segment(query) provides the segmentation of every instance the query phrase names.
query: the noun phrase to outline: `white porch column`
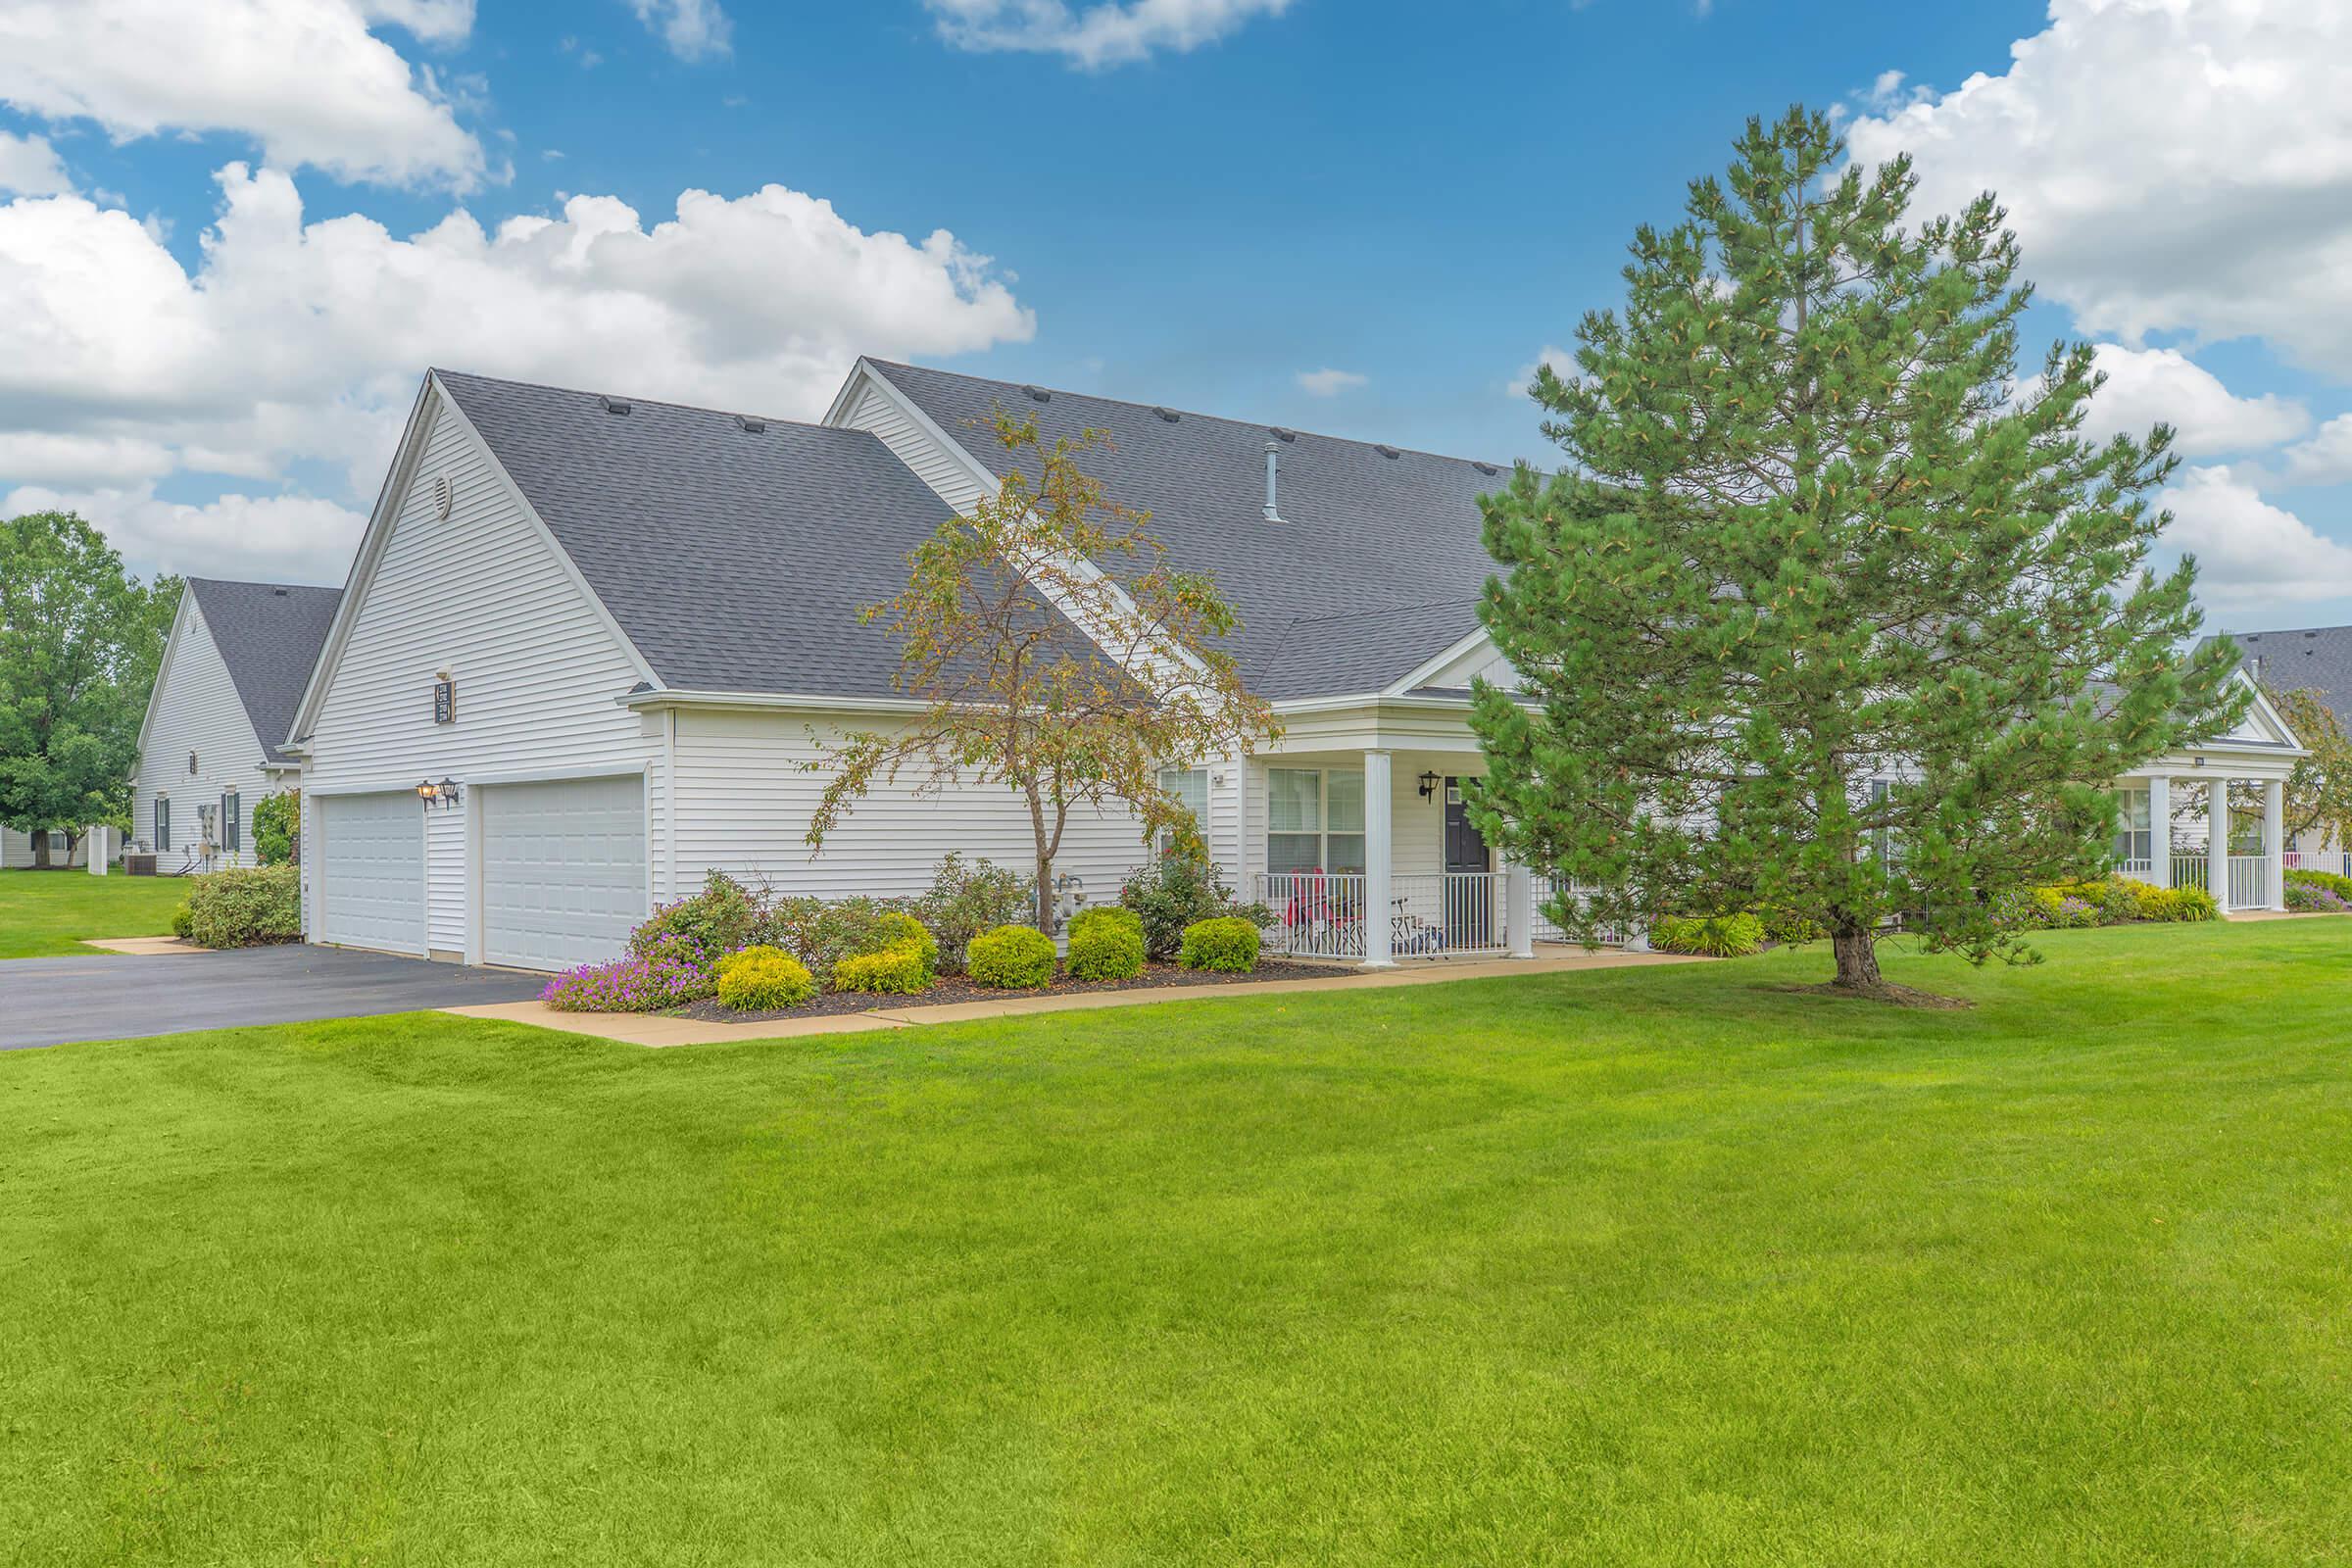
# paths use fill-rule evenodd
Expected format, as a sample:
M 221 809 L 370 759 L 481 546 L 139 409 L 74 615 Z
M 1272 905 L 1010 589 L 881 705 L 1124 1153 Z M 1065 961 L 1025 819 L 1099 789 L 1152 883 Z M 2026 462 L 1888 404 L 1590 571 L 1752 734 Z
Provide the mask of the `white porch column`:
M 2172 886 L 2172 849 L 2170 786 L 2169 775 L 2151 775 L 2147 780 L 2151 825 L 2151 859 L 2150 882 L 2161 889 Z
M 2283 780 L 2272 779 L 2264 784 L 2263 851 L 2265 859 L 2265 885 L 2267 907 L 2276 910 L 2285 909 L 2283 875 Z
M 2220 909 L 2227 911 L 2230 907 L 2229 844 L 2230 835 L 2229 779 L 2216 776 L 2209 781 L 2209 810 L 2208 888 Z
M 1391 934 L 1393 835 L 1392 754 L 1385 750 L 1366 750 L 1363 755 L 1365 803 L 1365 906 L 1362 918 L 1364 937 L 1364 965 L 1373 969 L 1393 966 Z
M 1533 958 L 1533 930 L 1535 919 L 1534 878 L 1529 868 L 1513 859 L 1506 867 L 1506 920 L 1512 956 L 1519 958 Z

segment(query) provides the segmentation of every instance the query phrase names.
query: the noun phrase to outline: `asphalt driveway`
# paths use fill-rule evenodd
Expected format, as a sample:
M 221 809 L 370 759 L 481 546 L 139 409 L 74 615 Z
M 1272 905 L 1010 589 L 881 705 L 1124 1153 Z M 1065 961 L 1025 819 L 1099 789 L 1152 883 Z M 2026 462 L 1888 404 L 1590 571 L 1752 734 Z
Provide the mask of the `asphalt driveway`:
M 302 944 L 213 953 L 143 956 L 46 957 L 0 961 L 0 1050 L 223 1027 L 320 1020 L 536 998 L 544 977 Z

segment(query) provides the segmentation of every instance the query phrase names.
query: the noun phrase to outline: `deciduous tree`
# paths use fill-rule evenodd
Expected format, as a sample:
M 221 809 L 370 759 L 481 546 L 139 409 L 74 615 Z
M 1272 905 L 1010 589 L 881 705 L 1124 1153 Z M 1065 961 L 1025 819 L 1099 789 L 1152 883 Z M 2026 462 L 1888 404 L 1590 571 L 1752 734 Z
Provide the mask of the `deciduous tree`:
M 1158 770 L 1241 753 L 1276 731 L 1268 707 L 1248 692 L 1220 641 L 1238 624 L 1211 579 L 1171 565 L 1145 514 L 1118 506 L 1079 461 L 1105 439 L 1096 432 L 1044 442 L 1034 421 L 998 414 L 992 432 L 1014 462 L 998 491 L 944 524 L 910 554 L 907 586 L 891 601 L 865 610 L 865 619 L 886 624 L 901 646 L 897 685 L 924 706 L 904 727 L 858 732 L 828 745 L 814 767 L 831 773 L 807 838 L 816 846 L 872 788 L 913 775 L 921 792 L 997 782 L 1022 797 L 1033 831 L 1037 925 L 1052 929 L 1054 862 L 1074 810 L 1133 810 L 1147 844 L 1165 831 L 1197 839 L 1190 812 L 1158 783 Z
M 2010 891 L 2103 868 L 2115 810 L 2106 787 L 2132 764 L 2232 720 L 2226 639 L 2191 657 L 2193 562 L 2158 577 L 2147 557 L 2167 519 L 2152 498 L 2173 465 L 2170 429 L 2094 444 L 2081 430 L 2099 378 L 2084 345 L 2053 347 L 2038 377 L 2018 376 L 2019 249 L 1990 194 L 1954 216 L 1912 218 L 1910 163 L 1854 168 L 1828 118 L 1796 109 L 1773 125 L 1751 121 L 1727 174 L 1691 183 L 1684 222 L 1635 236 L 1624 308 L 1585 318 L 1571 374 L 1543 368 L 1532 389 L 1569 465 L 1554 476 L 1524 467 L 1486 506 L 1485 540 L 1506 573 L 1491 584 L 1483 614 L 1524 690 L 1479 689 L 1474 720 L 1491 761 L 1476 818 L 1512 856 L 1604 889 L 1589 906 L 1557 910 L 1572 931 L 1653 916 L 1760 910 L 1818 921 L 1833 937 L 1839 988 L 1884 996 L 1875 945 L 1898 917 L 1931 946 L 1984 958 L 2027 956 L 2000 913 Z

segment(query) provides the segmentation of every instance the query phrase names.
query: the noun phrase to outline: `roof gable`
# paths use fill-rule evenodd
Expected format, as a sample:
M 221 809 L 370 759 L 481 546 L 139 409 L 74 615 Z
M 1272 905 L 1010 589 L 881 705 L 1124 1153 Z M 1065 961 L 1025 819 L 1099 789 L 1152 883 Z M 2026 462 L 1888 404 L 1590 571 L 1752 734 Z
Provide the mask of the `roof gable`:
M 997 409 L 1035 418 L 1047 439 L 1100 428 L 1111 441 L 1084 464 L 1119 503 L 1151 512 L 1153 530 L 1180 566 L 1212 573 L 1244 623 L 1229 645 L 1251 691 L 1273 700 L 1377 693 L 1478 629 L 1476 603 L 1495 565 L 1483 548 L 1478 498 L 1504 483 L 1501 466 L 1059 391 L 1037 395 L 1022 385 L 886 362 L 864 361 L 973 459 L 1003 478 L 1011 464 L 986 426 Z M 1265 446 L 1271 437 L 1279 455 L 1278 522 L 1263 517 Z
M 268 760 L 278 763 L 290 760 L 281 748 L 341 599 L 340 589 L 189 577 L 185 587 L 223 664 Z
M 884 626 L 860 624 L 857 612 L 904 588 L 906 554 L 953 514 L 879 439 L 864 432 L 436 370 L 438 380 L 664 687 L 689 690 L 876 698 L 893 696 L 899 651 Z

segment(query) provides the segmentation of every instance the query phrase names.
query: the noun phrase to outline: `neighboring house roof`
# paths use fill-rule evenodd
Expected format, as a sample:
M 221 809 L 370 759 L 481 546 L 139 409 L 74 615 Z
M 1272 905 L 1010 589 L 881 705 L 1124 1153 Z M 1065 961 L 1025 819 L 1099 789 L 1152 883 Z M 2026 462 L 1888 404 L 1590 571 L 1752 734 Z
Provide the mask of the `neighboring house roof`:
M 436 370 L 437 377 L 659 678 L 672 689 L 867 698 L 891 697 L 899 651 L 885 625 L 859 623 L 857 612 L 905 588 L 907 553 L 954 514 L 871 433 Z
M 271 763 L 293 760 L 280 749 L 341 600 L 341 589 L 188 577 L 186 583 L 266 754 Z
M 1211 572 L 1243 623 L 1231 645 L 1245 683 L 1269 700 L 1377 693 L 1478 629 L 1476 603 L 1495 564 L 1483 549 L 1478 497 L 1502 488 L 1507 470 L 1497 466 L 1060 391 L 1036 392 L 1023 385 L 869 359 L 866 364 L 1000 479 L 1011 470 L 1007 455 L 987 426 L 997 409 L 1035 419 L 1047 440 L 1099 428 L 1112 443 L 1080 461 L 1114 502 L 1152 513 L 1151 529 L 1182 568 Z M 1264 452 L 1269 436 L 1278 439 L 1278 523 L 1264 519 Z
M 2241 653 L 2241 668 L 2247 669 L 2262 686 L 2280 692 L 2307 689 L 2315 691 L 2347 729 L 2352 729 L 2352 626 L 2230 634 Z

